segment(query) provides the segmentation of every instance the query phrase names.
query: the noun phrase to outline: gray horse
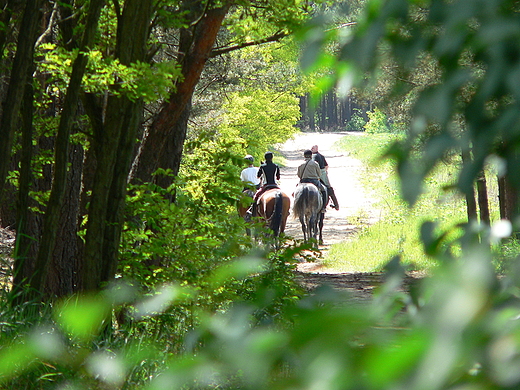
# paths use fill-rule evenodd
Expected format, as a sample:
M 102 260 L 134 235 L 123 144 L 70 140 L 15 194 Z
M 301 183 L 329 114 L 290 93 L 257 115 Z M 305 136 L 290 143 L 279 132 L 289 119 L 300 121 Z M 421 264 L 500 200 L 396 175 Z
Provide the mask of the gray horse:
M 312 238 L 317 241 L 318 232 L 320 236 L 320 244 L 322 240 L 321 235 L 323 213 L 321 213 L 322 205 L 322 197 L 319 190 L 314 184 L 308 183 L 299 183 L 294 193 L 294 197 L 293 214 L 295 218 L 299 218 L 301 224 L 305 242 L 308 242 Z

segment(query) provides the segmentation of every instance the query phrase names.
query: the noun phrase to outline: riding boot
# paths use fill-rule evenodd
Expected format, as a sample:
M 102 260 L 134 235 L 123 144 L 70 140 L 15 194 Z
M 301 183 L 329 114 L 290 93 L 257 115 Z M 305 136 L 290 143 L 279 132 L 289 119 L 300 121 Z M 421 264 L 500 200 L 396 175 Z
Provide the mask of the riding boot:
M 328 201 L 328 197 L 326 189 L 325 191 L 321 191 L 322 199 L 322 204 L 323 204 L 321 212 L 325 212 L 326 210 L 327 203 Z
M 254 202 L 251 207 L 252 217 L 256 217 L 257 215 L 257 210 L 258 206 L 257 202 Z
M 328 187 L 327 189 L 328 191 L 328 195 L 332 200 L 333 204 L 332 202 L 331 207 L 337 210 L 339 210 L 339 204 L 333 188 L 332 187 Z
M 253 202 L 247 210 L 246 212 L 246 216 L 248 223 L 251 219 L 251 218 L 256 216 L 256 211 L 257 203 L 255 202 Z

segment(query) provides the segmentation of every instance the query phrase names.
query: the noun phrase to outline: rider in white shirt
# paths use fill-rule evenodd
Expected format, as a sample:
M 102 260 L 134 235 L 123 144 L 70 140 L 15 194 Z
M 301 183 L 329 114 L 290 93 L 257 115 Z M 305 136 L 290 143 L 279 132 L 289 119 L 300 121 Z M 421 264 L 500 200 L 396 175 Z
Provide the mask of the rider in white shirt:
M 260 186 L 260 179 L 257 177 L 258 173 L 258 168 L 253 165 L 254 161 L 254 157 L 250 155 L 246 155 L 245 160 L 249 161 L 249 165 L 247 168 L 243 169 L 240 176 L 245 185 L 255 186 L 257 190 Z

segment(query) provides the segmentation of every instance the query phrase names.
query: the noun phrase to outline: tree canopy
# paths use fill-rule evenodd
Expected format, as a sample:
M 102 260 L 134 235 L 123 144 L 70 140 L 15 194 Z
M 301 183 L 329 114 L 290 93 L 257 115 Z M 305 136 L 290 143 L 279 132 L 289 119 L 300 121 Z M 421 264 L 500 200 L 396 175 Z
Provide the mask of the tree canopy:
M 12 158 L 0 160 L 2 223 L 10 217 L 7 206 L 16 198 L 17 210 L 13 218 L 17 233 L 14 293 L 4 299 L 16 308 L 2 307 L 0 326 L 0 388 L 108 388 L 389 389 L 430 390 L 457 389 L 511 389 L 519 387 L 518 295 L 520 281 L 517 257 L 497 273 L 492 260 L 490 242 L 507 238 L 507 229 L 476 231 L 470 223 L 454 241 L 427 220 L 419 231 L 425 252 L 438 262 L 435 270 L 407 292 L 401 288 L 405 271 L 397 254 L 385 267 L 385 279 L 370 304 L 349 304 L 347 297 L 326 287 L 310 293 L 302 291 L 294 277 L 295 256 L 308 247 L 288 246 L 279 251 L 256 251 L 232 217 L 241 186 L 236 172 L 243 161 L 240 142 L 250 147 L 249 133 L 271 125 L 286 135 L 294 116 L 292 89 L 250 78 L 280 65 L 257 52 L 243 68 L 236 68 L 234 86 L 227 91 L 228 105 L 216 104 L 222 117 L 204 120 L 213 124 L 188 135 L 189 114 L 197 110 L 195 92 L 210 91 L 212 83 L 199 84 L 205 70 L 211 81 L 218 72 L 208 66 L 217 55 L 278 39 L 296 27 L 309 10 L 309 3 L 296 1 L 153 1 L 149 0 L 56 2 L 3 0 L 1 19 L 2 69 L 8 69 L 0 129 L 0 149 Z M 386 154 L 396 160 L 404 197 L 413 204 L 430 169 L 448 153 L 469 154 L 457 176 L 457 187 L 466 193 L 490 156 L 501 162 L 500 176 L 518 191 L 518 75 L 520 52 L 518 5 L 510 0 L 366 0 L 354 24 L 335 8 L 334 19 L 319 15 L 301 31 L 307 47 L 301 61 L 309 68 L 325 76 L 316 85 L 322 92 L 336 83 L 340 91 L 372 85 L 408 117 L 406 138 L 392 145 Z M 382 123 L 382 106 L 373 114 L 374 123 Z M 283 102 L 284 112 L 273 114 L 277 102 Z M 62 295 L 46 307 L 40 300 Z M 261 103 L 269 117 L 254 108 Z
M 96 289 L 113 278 L 117 271 L 118 255 L 124 221 L 126 191 L 129 180 L 136 186 L 153 183 L 168 191 L 178 175 L 184 156 L 190 118 L 196 118 L 199 103 L 211 100 L 211 79 L 230 76 L 220 65 L 232 60 L 238 50 L 279 41 L 290 34 L 313 10 L 308 3 L 297 1 L 139 1 L 37 1 L 19 2 L 6 0 L 3 5 L 2 66 L 10 77 L 4 79 L 4 89 L 0 147 L 5 158 L 0 161 L 1 222 L 3 226 L 14 226 L 18 236 L 15 287 L 51 296 L 67 294 L 82 289 Z M 232 153 L 225 157 L 241 168 L 235 155 L 243 155 L 247 147 L 256 153 L 291 136 L 298 117 L 297 101 L 293 95 L 296 82 L 282 88 L 267 88 L 255 101 L 248 96 L 263 83 L 258 78 L 256 86 L 237 74 L 236 90 L 228 89 L 228 105 L 223 107 L 223 90 L 214 107 L 226 111 L 221 124 L 216 119 L 208 126 L 193 130 L 192 139 L 208 131 L 225 133 Z M 273 72 L 282 62 L 264 50 L 262 63 L 256 63 L 265 72 Z M 271 113 L 262 119 L 258 117 L 258 107 L 271 107 Z M 273 137 L 265 137 L 261 127 L 268 127 Z M 19 118 L 24 118 L 23 131 L 18 131 Z M 18 196 L 17 212 L 11 205 Z M 243 128 L 260 129 L 244 133 Z M 271 74 L 262 77 L 266 83 Z

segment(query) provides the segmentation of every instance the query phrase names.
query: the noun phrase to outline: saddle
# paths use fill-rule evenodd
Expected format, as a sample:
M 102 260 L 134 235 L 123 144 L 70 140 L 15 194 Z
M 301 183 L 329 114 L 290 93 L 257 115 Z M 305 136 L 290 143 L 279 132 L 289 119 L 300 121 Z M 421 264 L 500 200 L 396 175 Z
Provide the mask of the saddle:
M 308 183 L 312 184 L 321 192 L 323 192 L 324 191 L 322 186 L 316 184 L 314 180 L 318 181 L 321 185 L 322 184 L 320 179 L 312 179 L 304 178 L 300 180 L 300 183 Z
M 276 184 L 268 184 L 270 185 L 265 185 L 263 188 L 263 192 L 267 191 L 271 189 L 279 189 L 280 187 Z
M 262 194 L 269 190 L 274 189 L 279 189 L 280 187 L 276 184 L 268 184 L 270 185 L 265 185 L 258 190 L 254 195 L 253 198 L 253 202 L 251 206 L 248 210 L 247 213 L 251 215 L 252 217 L 256 217 L 257 215 L 258 200 Z

